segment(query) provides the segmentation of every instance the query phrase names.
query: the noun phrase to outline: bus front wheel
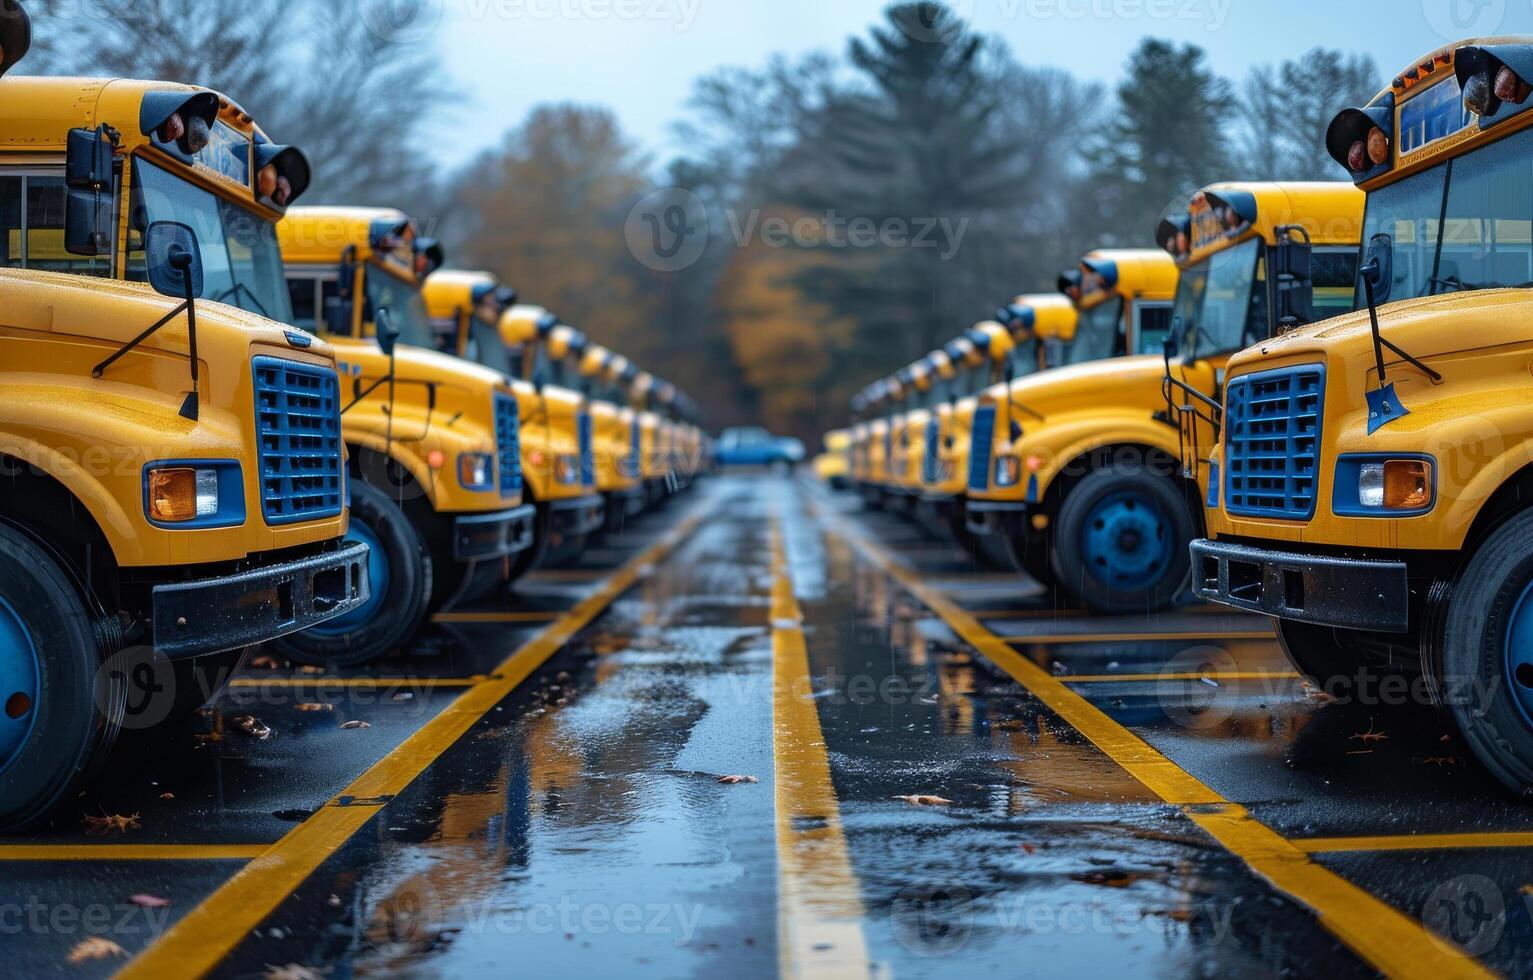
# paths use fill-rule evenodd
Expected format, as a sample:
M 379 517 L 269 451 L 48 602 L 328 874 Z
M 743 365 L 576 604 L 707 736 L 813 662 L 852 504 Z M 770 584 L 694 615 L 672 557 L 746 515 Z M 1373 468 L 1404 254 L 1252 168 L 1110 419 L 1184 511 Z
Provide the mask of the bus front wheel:
M 1511 790 L 1523 796 L 1533 795 L 1533 512 L 1524 512 L 1491 533 L 1466 565 L 1452 592 L 1443 626 L 1438 688 L 1465 743 L 1492 774 Z
M 272 642 L 271 647 L 282 655 L 303 664 L 336 667 L 358 666 L 375 660 L 406 643 L 423 624 L 432 588 L 432 566 L 425 542 L 404 511 L 381 490 L 360 481 L 351 482 L 351 517 L 346 542 L 362 541 L 369 545 L 370 598 L 362 605 L 334 619 Z
M 1156 611 L 1172 604 L 1187 579 L 1190 567 L 1189 543 L 1195 536 L 1195 524 L 1186 498 L 1174 483 L 1139 466 L 1116 463 L 1086 475 L 1066 496 L 1055 525 L 1052 565 L 1056 581 L 1094 611 L 1108 613 Z
M 0 524 L 0 833 L 14 833 L 41 824 L 53 810 L 75 797 L 105 759 L 121 730 L 126 696 L 121 674 L 104 668 L 92 619 L 70 576 L 44 550 L 18 531 Z

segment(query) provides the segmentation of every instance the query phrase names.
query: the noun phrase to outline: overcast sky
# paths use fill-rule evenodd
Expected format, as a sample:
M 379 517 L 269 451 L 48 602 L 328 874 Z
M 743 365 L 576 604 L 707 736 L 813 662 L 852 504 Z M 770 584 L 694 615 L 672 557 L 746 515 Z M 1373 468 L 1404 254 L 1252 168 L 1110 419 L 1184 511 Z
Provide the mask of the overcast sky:
M 694 78 L 722 65 L 757 66 L 773 52 L 844 51 L 847 39 L 880 19 L 883 0 L 420 0 L 432 11 L 412 27 L 439 47 L 454 83 L 467 98 L 436 145 L 443 163 L 454 167 L 493 143 L 539 102 L 570 100 L 612 106 L 629 134 L 662 162 L 676 151 L 668 125 L 680 115 Z M 1500 33 L 1533 33 L 1533 0 L 957 0 L 951 6 L 967 15 L 977 30 L 1003 35 L 1026 63 L 1064 67 L 1087 79 L 1116 83 L 1128 53 L 1145 36 L 1169 37 L 1205 46 L 1217 71 L 1238 80 L 1252 64 L 1286 59 L 1318 45 L 1370 52 L 1391 78 L 1412 59 L 1451 39 Z

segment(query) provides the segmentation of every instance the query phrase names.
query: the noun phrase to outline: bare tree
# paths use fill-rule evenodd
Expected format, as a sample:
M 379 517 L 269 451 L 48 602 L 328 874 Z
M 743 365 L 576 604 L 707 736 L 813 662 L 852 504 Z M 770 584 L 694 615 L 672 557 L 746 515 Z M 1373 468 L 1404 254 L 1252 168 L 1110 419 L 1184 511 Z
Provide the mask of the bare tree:
M 315 180 L 305 202 L 327 201 L 397 205 L 399 194 L 431 180 L 431 161 L 416 152 L 416 135 L 423 120 L 451 94 L 443 86 L 437 58 L 425 40 L 406 44 L 371 25 L 362 3 L 337 4 L 323 0 L 137 0 L 100 7 L 73 0 L 41 0 L 33 7 L 37 46 L 24 67 L 30 72 L 120 76 L 171 80 L 215 88 L 247 109 L 275 141 L 300 145 L 314 162 Z
M 1240 105 L 1243 122 L 1238 140 L 1243 173 L 1253 179 L 1310 180 L 1344 179 L 1344 175 L 1325 150 L 1324 135 L 1332 119 L 1340 109 L 1365 103 L 1384 83 L 1372 57 L 1316 47 L 1293 61 L 1254 67 L 1245 80 Z

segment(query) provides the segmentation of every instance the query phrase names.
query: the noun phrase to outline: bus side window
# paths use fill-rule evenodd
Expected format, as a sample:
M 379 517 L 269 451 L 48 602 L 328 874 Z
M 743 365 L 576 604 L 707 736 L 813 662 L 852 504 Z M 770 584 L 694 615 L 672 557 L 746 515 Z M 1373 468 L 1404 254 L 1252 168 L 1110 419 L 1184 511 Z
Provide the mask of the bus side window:
M 310 279 L 287 279 L 293 315 L 293 324 L 311 332 L 317 332 L 316 312 L 319 281 Z
M 73 255 L 65 249 L 63 232 L 65 191 L 63 177 L 32 175 L 0 178 L 0 233 L 4 234 L 0 246 L 0 263 L 7 267 L 49 270 L 89 276 L 110 277 L 112 273 L 112 257 L 94 258 Z

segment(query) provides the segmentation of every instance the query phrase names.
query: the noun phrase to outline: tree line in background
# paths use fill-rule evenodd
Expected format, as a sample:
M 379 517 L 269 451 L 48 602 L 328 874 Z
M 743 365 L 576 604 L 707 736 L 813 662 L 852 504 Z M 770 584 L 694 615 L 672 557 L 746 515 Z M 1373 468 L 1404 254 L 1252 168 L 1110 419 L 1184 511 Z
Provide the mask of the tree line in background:
M 430 46 L 394 44 L 324 0 L 136 0 L 110 18 L 81 16 L 74 0 L 42 0 L 38 14 L 76 12 L 61 32 L 42 31 L 29 69 L 193 80 L 235 95 L 272 133 L 304 147 L 316 163 L 316 181 L 305 201 L 389 205 L 412 211 L 447 243 L 454 265 L 489 269 L 537 302 L 694 394 L 712 426 L 756 421 L 807 439 L 845 420 L 850 394 L 945 342 L 1017 293 L 1050 290 L 1057 275 L 1093 246 L 1146 246 L 1159 216 L 1203 184 L 1224 179 L 1339 179 L 1322 143 L 1335 110 L 1366 101 L 1383 84 L 1372 58 L 1319 48 L 1277 65 L 1256 66 L 1238 84 L 1215 74 L 1201 48 L 1147 37 L 1137 46 L 1113 90 L 1034 64 L 999 37 L 974 33 L 940 2 L 900 3 L 838 55 L 774 56 L 758 67 L 728 67 L 699 78 L 675 132 L 683 153 L 658 172 L 606 108 L 552 102 L 538 107 L 496 147 L 453 174 L 433 174 L 421 155 L 390 151 L 419 138 L 431 116 L 454 100 Z M 701 247 L 694 261 L 661 272 L 634 252 L 628 225 L 637 202 L 666 183 L 690 203 L 686 230 Z

